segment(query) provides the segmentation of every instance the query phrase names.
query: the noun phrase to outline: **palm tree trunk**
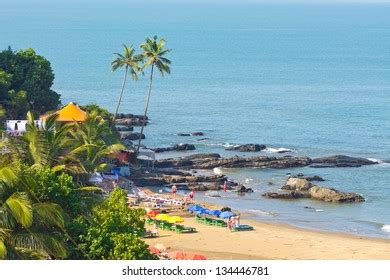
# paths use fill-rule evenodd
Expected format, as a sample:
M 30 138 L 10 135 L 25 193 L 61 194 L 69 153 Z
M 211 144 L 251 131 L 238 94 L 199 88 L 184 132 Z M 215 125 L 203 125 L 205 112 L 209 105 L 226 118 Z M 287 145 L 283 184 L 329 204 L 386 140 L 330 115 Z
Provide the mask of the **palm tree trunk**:
M 113 118 L 112 126 L 116 125 L 115 124 L 116 117 L 118 113 L 119 109 L 123 94 L 127 78 L 128 70 L 128 66 L 126 66 L 125 70 L 125 74 L 123 80 L 120 95 L 117 104 L 115 112 Z
M 154 64 L 152 64 L 151 70 L 149 87 L 148 91 L 148 95 L 146 103 L 145 108 L 142 125 L 139 138 L 138 144 L 137 151 L 136 155 L 138 156 L 139 151 L 141 143 L 143 131 L 145 126 L 147 114 L 149 103 L 150 98 L 151 94 L 153 79 Z

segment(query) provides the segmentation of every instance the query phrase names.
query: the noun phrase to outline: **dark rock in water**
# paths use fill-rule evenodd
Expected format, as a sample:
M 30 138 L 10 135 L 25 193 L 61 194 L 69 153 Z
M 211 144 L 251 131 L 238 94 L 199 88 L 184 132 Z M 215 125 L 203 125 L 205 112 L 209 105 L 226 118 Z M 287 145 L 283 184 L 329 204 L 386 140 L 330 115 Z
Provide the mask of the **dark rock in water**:
M 134 129 L 134 127 L 132 126 L 118 125 L 114 126 L 116 127 L 116 130 L 120 132 L 121 131 L 133 131 Z
M 308 193 L 299 191 L 290 191 L 288 192 L 268 192 L 261 195 L 264 196 L 264 197 L 274 199 L 291 199 L 306 198 L 310 198 L 310 196 Z
M 115 120 L 115 124 L 117 125 L 130 126 L 142 126 L 142 125 L 144 122 L 143 118 L 119 118 Z M 148 123 L 148 120 L 145 120 L 145 125 L 149 124 Z
M 204 133 L 202 132 L 192 132 L 191 135 L 194 136 L 204 136 Z
M 141 134 L 137 132 L 120 132 L 120 136 L 122 140 L 138 140 Z M 141 139 L 145 139 L 145 135 L 143 134 L 142 133 Z
M 245 144 L 241 145 L 236 145 L 232 147 L 228 147 L 224 149 L 227 150 L 232 151 L 247 152 L 255 152 L 260 151 L 265 149 L 266 147 L 265 145 L 253 144 Z
M 309 181 L 326 181 L 321 177 L 316 175 L 312 176 L 306 176 L 302 173 L 298 173 L 296 176 L 292 176 L 292 177 L 297 178 L 305 179 Z
M 206 137 L 204 138 L 197 139 L 197 141 L 205 141 L 211 139 Z
M 266 184 L 269 185 L 273 185 L 275 184 L 271 181 L 270 181 Z
M 359 167 L 365 165 L 370 165 L 377 164 L 377 162 L 372 161 L 365 158 L 356 157 L 352 157 L 343 155 L 336 155 L 334 156 L 324 157 L 312 159 L 312 165 L 311 163 L 310 167 L 320 168 L 339 167 Z
M 139 115 L 127 113 L 127 114 L 122 113 L 118 113 L 117 115 L 117 119 L 127 119 L 125 118 L 130 119 L 128 118 L 143 119 L 144 117 L 144 115 Z M 147 120 L 149 119 L 147 115 L 145 119 Z
M 252 188 L 248 188 L 242 185 L 239 185 L 236 190 L 237 192 L 242 193 L 252 193 L 253 191 L 253 189 Z
M 229 207 L 223 207 L 223 209 L 222 207 L 220 211 L 222 212 L 231 211 L 231 208 Z
M 322 187 L 313 185 L 310 181 L 300 178 L 296 178 L 290 177 L 282 188 L 286 192 L 269 193 L 265 193 L 263 196 L 270 198 L 292 199 L 293 198 L 308 198 L 325 201 L 326 202 L 338 202 L 342 203 L 351 202 L 363 202 L 364 198 L 360 195 L 355 193 L 349 192 L 341 192 L 333 188 Z
M 195 150 L 195 146 L 192 144 L 184 144 L 180 143 L 182 144 L 177 144 L 171 147 L 161 148 L 159 148 L 151 149 L 157 153 L 165 152 L 170 151 L 180 151 Z
M 179 133 L 176 135 L 186 137 L 191 136 L 191 134 L 189 133 Z

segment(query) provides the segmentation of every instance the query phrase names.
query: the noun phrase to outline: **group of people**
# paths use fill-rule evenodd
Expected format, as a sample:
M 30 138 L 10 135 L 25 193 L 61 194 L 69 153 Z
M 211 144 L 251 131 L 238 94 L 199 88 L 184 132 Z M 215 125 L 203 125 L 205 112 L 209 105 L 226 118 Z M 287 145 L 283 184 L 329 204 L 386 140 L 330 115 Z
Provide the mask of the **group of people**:
M 233 231 L 235 228 L 240 227 L 240 214 L 236 214 L 238 215 L 233 216 L 228 219 L 227 226 L 228 230 Z
M 186 207 L 188 203 L 194 203 L 194 191 L 191 191 L 187 196 L 187 193 L 185 193 L 183 198 L 184 204 Z M 176 198 L 177 189 L 176 185 L 173 185 L 171 189 L 173 199 L 174 198 Z

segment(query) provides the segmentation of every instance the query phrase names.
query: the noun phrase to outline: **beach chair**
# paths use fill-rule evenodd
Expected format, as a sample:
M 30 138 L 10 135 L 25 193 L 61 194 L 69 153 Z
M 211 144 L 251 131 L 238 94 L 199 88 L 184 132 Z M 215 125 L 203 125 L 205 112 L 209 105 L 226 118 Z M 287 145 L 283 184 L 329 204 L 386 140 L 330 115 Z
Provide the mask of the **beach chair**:
M 226 227 L 227 225 L 227 223 L 225 221 L 216 219 L 213 221 L 213 225 L 220 227 Z
M 192 227 L 186 227 L 182 225 L 176 224 L 172 226 L 172 230 L 173 230 L 177 233 L 192 233 L 196 232 L 196 229 Z
M 195 220 L 198 222 L 202 222 L 203 223 L 205 219 L 206 218 L 198 215 L 196 215 Z
M 233 231 L 250 231 L 254 230 L 254 227 L 247 225 L 241 225 L 237 227 L 234 227 Z
M 148 231 L 150 230 L 146 231 L 143 235 L 144 238 L 154 238 L 159 236 L 159 235 L 158 231 Z
M 160 228 L 164 230 L 172 230 L 172 227 L 174 224 L 164 221 L 160 221 Z
M 151 224 L 155 223 L 155 220 L 150 218 L 147 218 L 145 221 L 145 223 L 150 225 Z
M 205 217 L 203 222 L 207 225 L 213 225 L 215 220 L 211 218 L 207 217 Z

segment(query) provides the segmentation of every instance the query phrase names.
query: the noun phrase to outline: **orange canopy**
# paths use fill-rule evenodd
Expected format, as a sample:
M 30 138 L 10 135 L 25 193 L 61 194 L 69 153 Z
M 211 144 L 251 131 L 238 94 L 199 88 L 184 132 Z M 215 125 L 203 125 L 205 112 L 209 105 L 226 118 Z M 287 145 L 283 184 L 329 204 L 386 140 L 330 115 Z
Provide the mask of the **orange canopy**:
M 76 104 L 75 104 L 71 102 L 70 103 L 61 109 L 56 112 L 57 116 L 56 120 L 62 122 L 80 122 L 85 121 L 87 117 L 87 113 L 79 108 Z M 44 119 L 48 116 L 44 116 L 43 119 Z

